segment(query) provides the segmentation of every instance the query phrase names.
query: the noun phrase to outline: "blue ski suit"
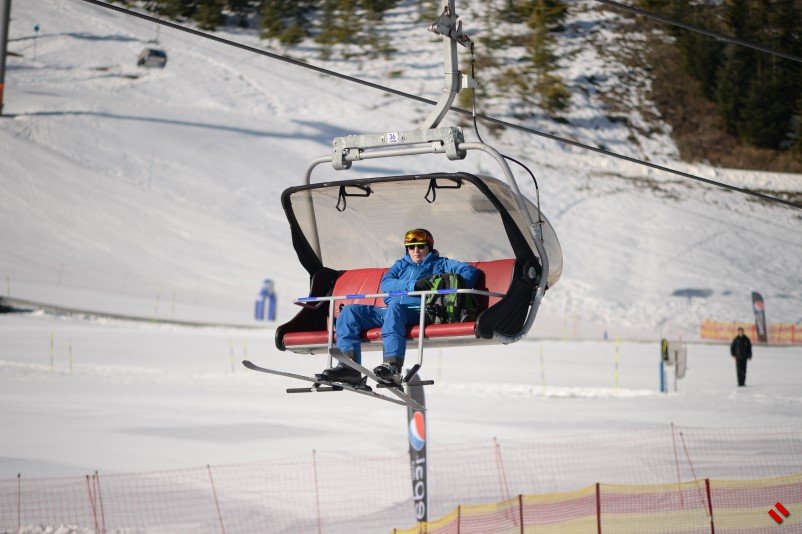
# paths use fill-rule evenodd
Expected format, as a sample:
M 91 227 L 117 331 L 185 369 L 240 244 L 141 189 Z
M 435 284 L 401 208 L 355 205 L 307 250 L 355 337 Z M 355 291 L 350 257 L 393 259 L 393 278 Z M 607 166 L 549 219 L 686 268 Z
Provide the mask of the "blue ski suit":
M 420 318 L 420 296 L 393 296 L 385 298 L 386 308 L 357 304 L 344 306 L 336 322 L 337 344 L 339 350 L 353 352 L 356 363 L 361 363 L 361 332 L 367 329 L 381 327 L 385 359 L 392 358 L 403 360 L 406 348 L 406 325 L 417 324 Z M 479 274 L 479 270 L 468 264 L 440 256 L 436 250 L 432 250 L 419 264 L 414 263 L 408 254 L 393 264 L 382 278 L 380 285 L 381 292 L 386 293 L 398 291 L 414 291 L 415 285 L 419 279 L 445 273 L 458 274 L 464 278 L 468 287 L 472 288 Z

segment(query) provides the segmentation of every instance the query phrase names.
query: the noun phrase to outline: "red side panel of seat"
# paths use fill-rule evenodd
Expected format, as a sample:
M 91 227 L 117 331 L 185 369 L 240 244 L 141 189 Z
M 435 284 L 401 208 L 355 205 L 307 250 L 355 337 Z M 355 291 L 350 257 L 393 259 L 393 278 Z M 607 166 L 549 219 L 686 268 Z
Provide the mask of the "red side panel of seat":
M 312 345 L 327 345 L 327 331 L 323 330 L 321 331 L 293 332 L 285 333 L 282 339 L 285 347 L 303 346 Z
M 336 280 L 332 295 L 339 296 L 353 294 L 374 294 L 380 292 L 379 288 L 382 277 L 387 269 L 379 268 L 368 268 L 364 269 L 357 269 L 346 271 Z M 354 304 L 377 305 L 384 306 L 383 299 L 371 298 L 359 299 L 338 300 L 335 304 L 335 317 L 339 316 L 340 308 L 345 305 Z
M 514 268 L 514 259 L 504 259 L 484 262 L 478 262 L 474 265 L 479 269 L 484 272 L 484 287 L 477 287 L 475 288 L 499 293 L 506 294 L 509 289 Z M 488 307 L 492 306 L 497 303 L 500 299 L 499 297 L 489 297 Z

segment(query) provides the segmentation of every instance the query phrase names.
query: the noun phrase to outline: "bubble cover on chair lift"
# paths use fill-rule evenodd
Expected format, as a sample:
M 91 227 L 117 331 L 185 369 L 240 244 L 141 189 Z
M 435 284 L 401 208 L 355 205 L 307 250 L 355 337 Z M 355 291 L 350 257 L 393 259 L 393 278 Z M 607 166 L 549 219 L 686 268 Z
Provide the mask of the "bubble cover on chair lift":
M 538 256 L 531 234 L 509 187 L 500 180 L 463 173 L 439 173 L 427 175 L 416 175 L 340 181 L 294 187 L 284 190 L 282 202 L 292 228 L 294 246 L 304 267 L 312 274 L 324 266 L 336 270 L 389 266 L 406 252 L 399 241 L 407 229 L 418 227 L 428 228 L 435 237 L 436 248 L 442 256 L 463 261 L 486 261 L 513 257 L 522 258 Z M 558 239 L 551 225 L 543 216 L 543 243 L 549 260 L 548 287 L 553 286 L 559 280 L 562 270 L 562 254 Z M 525 200 L 533 221 L 538 221 L 537 207 Z

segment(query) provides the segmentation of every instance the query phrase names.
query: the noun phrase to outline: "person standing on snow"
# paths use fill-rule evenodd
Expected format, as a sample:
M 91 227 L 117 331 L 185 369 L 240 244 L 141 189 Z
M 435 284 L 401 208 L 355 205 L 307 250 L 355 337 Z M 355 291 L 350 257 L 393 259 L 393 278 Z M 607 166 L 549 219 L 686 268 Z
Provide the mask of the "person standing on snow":
M 383 380 L 399 379 L 406 351 L 406 326 L 419 323 L 421 300 L 419 296 L 385 296 L 386 308 L 355 304 L 344 306 L 336 322 L 337 347 L 350 359 L 361 365 L 361 335 L 364 330 L 381 326 L 384 354 L 383 363 L 374 369 L 374 373 Z M 404 291 L 423 291 L 432 289 L 431 276 L 442 274 L 459 274 L 465 281 L 468 288 L 473 288 L 479 272 L 476 268 L 465 263 L 439 256 L 438 251 L 434 249 L 434 238 L 427 229 L 418 228 L 406 232 L 404 239 L 405 255 L 391 266 L 381 279 L 380 292 L 385 293 Z M 341 363 L 322 372 L 322 376 L 327 380 L 357 385 L 362 377 L 358 371 Z
M 744 334 L 743 328 L 737 328 L 737 335 L 732 341 L 730 349 L 731 355 L 736 361 L 737 378 L 739 387 L 745 386 L 745 382 L 747 365 L 747 360 L 751 359 L 752 355 L 751 342 L 749 338 Z

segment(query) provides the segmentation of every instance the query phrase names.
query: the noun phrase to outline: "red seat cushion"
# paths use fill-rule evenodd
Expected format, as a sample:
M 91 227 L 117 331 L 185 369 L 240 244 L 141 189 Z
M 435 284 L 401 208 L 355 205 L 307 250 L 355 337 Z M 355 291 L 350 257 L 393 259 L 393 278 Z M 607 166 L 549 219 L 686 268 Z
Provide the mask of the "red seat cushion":
M 474 330 L 475 322 L 464 322 L 462 323 L 430 324 L 425 326 L 424 337 L 429 339 L 447 337 L 474 336 Z M 285 334 L 283 339 L 286 347 L 316 345 L 325 345 L 327 341 L 327 331 L 294 332 Z M 381 328 L 372 328 L 363 332 L 362 337 L 364 341 L 381 341 Z M 407 326 L 407 339 L 417 339 L 419 332 L 419 324 Z M 333 339 L 336 343 L 336 332 Z
M 388 269 L 380 268 L 367 268 L 345 271 L 336 281 L 331 295 L 338 296 L 357 294 L 373 294 L 380 293 L 380 287 L 381 278 Z M 338 318 L 341 307 L 352 304 L 378 305 L 384 307 L 384 300 L 380 298 L 367 298 L 365 299 L 356 299 L 338 300 L 335 304 L 335 309 L 334 316 Z

